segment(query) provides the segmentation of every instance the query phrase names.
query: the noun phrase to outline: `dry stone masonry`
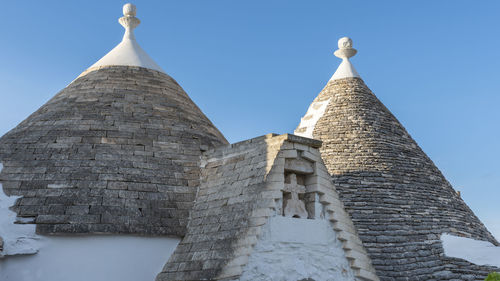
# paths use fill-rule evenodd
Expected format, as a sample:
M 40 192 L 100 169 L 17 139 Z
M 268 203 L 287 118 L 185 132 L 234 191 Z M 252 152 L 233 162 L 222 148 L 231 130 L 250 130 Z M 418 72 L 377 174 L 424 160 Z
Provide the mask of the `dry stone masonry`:
M 318 149 L 320 142 L 287 134 L 279 136 L 273 134 L 218 148 L 204 153 L 203 158 L 202 182 L 192 211 L 187 233 L 166 265 L 162 273 L 157 277 L 157 281 L 168 280 L 236 280 L 245 274 L 245 269 L 252 256 L 254 246 L 262 239 L 262 234 L 272 218 L 287 216 L 286 207 L 290 200 L 300 206 L 305 205 L 310 206 L 309 212 L 301 209 L 305 218 L 297 217 L 292 220 L 327 220 L 342 247 L 341 254 L 357 280 L 378 280 L 374 270 L 352 223 L 344 209 L 324 167 Z M 294 178 L 295 173 L 308 174 L 300 189 L 304 195 L 302 200 L 289 196 L 291 183 L 286 183 L 287 179 Z M 282 259 L 294 259 L 289 256 L 283 256 Z M 275 271 L 280 271 L 280 266 L 276 265 Z
M 266 135 L 231 145 L 176 82 L 157 65 L 136 42 L 133 30 L 140 24 L 134 4 L 126 4 L 119 22 L 126 28 L 123 40 L 105 56 L 29 117 L 0 139 L 0 271 L 2 276 L 22 276 L 30 280 L 68 280 L 60 276 L 86 276 L 63 266 L 56 270 L 44 269 L 42 278 L 39 263 L 67 260 L 84 247 L 109 254 L 123 250 L 122 242 L 138 248 L 154 236 L 166 247 L 154 247 L 165 253 L 165 265 L 159 274 L 145 267 L 143 276 L 156 276 L 156 281 L 185 280 L 308 280 L 366 281 L 443 280 L 483 280 L 488 272 L 500 270 L 490 266 L 480 266 L 459 258 L 446 256 L 440 238 L 443 233 L 498 243 L 473 213 L 398 121 L 365 85 L 349 59 L 357 53 L 348 37 L 341 38 L 335 55 L 343 60 L 326 86 L 312 103 L 294 134 Z M 121 276 L 108 281 L 123 281 L 123 266 L 114 267 L 118 262 L 111 260 L 106 272 L 92 271 L 102 276 Z M 92 235 L 132 234 L 143 236 L 139 239 L 131 235 L 101 245 Z M 90 248 L 73 238 L 74 234 L 89 235 L 80 241 L 92 242 Z M 29 247 L 31 241 L 52 241 L 44 247 Z M 13 254 L 36 254 L 35 258 L 30 257 L 12 258 Z M 128 256 L 126 264 L 136 264 L 135 256 Z M 152 265 L 157 258 L 144 261 L 143 265 Z M 152 258 L 154 252 L 149 248 L 147 255 Z
M 161 235 L 184 235 L 189 212 L 194 201 L 200 178 L 199 160 L 203 149 L 227 143 L 225 139 L 173 79 L 164 73 L 139 67 L 123 66 L 111 66 L 92 70 L 77 79 L 19 125 L 0 139 L 0 160 L 4 165 L 0 178 L 7 195 L 23 196 L 14 208 L 20 217 L 32 219 L 37 225 L 38 233 L 127 233 Z
M 381 280 L 482 280 L 493 268 L 477 266 L 465 261 L 444 257 L 443 249 L 439 239 L 442 233 L 451 233 L 462 236 L 499 244 L 455 191 L 437 168 L 398 121 L 358 77 L 347 77 L 338 79 L 332 78 L 313 102 L 313 104 L 329 101 L 324 113 L 315 124 L 312 134 L 314 138 L 322 141 L 321 154 L 332 180 L 358 231 L 359 235 L 371 258 Z M 301 134 L 311 129 L 300 125 L 295 134 Z

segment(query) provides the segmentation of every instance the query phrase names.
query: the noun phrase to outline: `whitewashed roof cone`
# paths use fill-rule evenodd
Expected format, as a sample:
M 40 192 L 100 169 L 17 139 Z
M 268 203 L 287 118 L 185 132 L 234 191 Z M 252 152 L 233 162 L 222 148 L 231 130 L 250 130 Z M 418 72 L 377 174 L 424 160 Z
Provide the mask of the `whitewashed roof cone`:
M 119 18 L 119 22 L 125 29 L 125 33 L 121 42 L 107 54 L 88 69 L 103 66 L 119 65 L 130 66 L 137 66 L 156 70 L 165 73 L 163 69 L 153 61 L 149 55 L 140 47 L 135 38 L 134 29 L 140 24 L 140 20 L 136 16 L 136 9 L 135 5 L 128 3 L 123 6 L 123 17 Z
M 338 40 L 338 45 L 339 49 L 334 52 L 334 55 L 342 59 L 341 63 L 334 74 L 329 81 L 345 78 L 354 77 L 360 77 L 356 70 L 350 61 L 349 58 L 354 56 L 358 51 L 352 47 L 352 40 L 348 37 L 344 37 Z

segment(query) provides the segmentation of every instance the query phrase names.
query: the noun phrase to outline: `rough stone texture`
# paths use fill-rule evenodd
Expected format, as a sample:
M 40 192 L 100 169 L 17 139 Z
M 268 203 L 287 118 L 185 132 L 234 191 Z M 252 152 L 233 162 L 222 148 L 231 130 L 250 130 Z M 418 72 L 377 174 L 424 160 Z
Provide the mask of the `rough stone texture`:
M 34 217 L 38 233 L 128 233 L 162 235 L 184 235 L 189 211 L 193 204 L 200 177 L 200 158 L 202 151 L 228 142 L 191 100 L 179 85 L 169 76 L 160 72 L 139 67 L 121 66 L 111 66 L 92 70 L 83 74 L 15 128 L 0 139 L 0 161 L 4 166 L 0 179 L 7 195 L 21 195 L 14 208 L 19 217 Z
M 220 278 L 223 268 L 239 255 L 241 260 L 233 264 L 234 272 L 229 277 L 241 274 L 241 266 L 248 260 L 249 249 L 256 243 L 260 228 L 271 214 L 270 207 L 274 205 L 274 198 L 280 195 L 269 192 L 269 196 L 263 196 L 266 189 L 265 179 L 267 174 L 266 169 L 268 165 L 267 155 L 266 136 L 220 148 L 206 153 L 206 162 L 202 172 L 202 182 L 192 211 L 187 233 L 156 280 L 215 280 Z M 245 249 L 242 251 L 235 251 L 239 248 Z M 272 163 L 274 157 L 269 157 Z
M 248 263 L 244 269 L 243 273 L 238 280 L 243 281 L 270 280 L 300 280 L 308 278 L 316 280 L 355 281 L 353 270 L 349 267 L 349 261 L 346 257 L 342 248 L 342 243 L 337 238 L 333 229 L 328 221 L 320 219 L 315 220 L 290 218 L 277 216 L 270 219 L 263 229 L 262 235 L 253 250 Z M 299 239 L 290 239 L 286 237 L 301 233 L 301 237 L 293 237 Z M 314 237 L 314 241 L 302 241 L 302 236 L 304 240 Z M 280 219 L 284 223 L 277 223 Z
M 317 196 L 314 210 L 321 210 L 311 215 L 315 219 L 329 219 L 357 280 L 378 280 L 369 258 L 331 182 L 327 171 L 322 162 L 318 148 L 322 144 L 315 140 L 285 134 L 280 136 L 270 134 L 265 136 L 207 151 L 203 157 L 202 180 L 195 204 L 191 213 L 187 233 L 156 280 L 234 280 L 239 279 L 245 268 L 255 245 L 261 237 L 263 226 L 267 224 L 270 217 L 283 215 L 283 205 L 285 185 L 285 171 L 295 172 L 303 167 L 299 165 L 290 166 L 290 159 L 310 162 L 314 169 L 304 183 L 307 189 L 306 198 Z
M 381 280 L 484 280 L 486 273 L 494 268 L 473 265 L 462 260 L 444 257 L 443 249 L 439 238 L 441 233 L 452 233 L 481 240 L 487 240 L 498 246 L 498 243 L 455 191 L 434 164 L 420 148 L 398 121 L 359 78 L 347 78 L 329 82 L 314 102 L 319 102 L 331 99 L 324 114 L 317 122 L 313 132 L 314 138 L 322 141 L 321 155 L 344 204 L 357 228 L 359 235 L 371 258 Z M 297 128 L 296 132 L 301 132 L 302 128 Z

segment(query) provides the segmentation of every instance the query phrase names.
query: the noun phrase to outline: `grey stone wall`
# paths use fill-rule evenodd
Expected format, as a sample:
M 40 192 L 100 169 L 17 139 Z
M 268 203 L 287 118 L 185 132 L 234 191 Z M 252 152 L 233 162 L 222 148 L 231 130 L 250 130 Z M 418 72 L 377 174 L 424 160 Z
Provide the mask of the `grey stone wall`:
M 203 156 L 202 180 L 195 204 L 191 213 L 187 233 L 162 271 L 157 277 L 157 281 L 176 280 L 239 280 L 246 267 L 255 245 L 262 238 L 263 226 L 269 222 L 270 217 L 284 215 L 285 173 L 301 171 L 309 175 L 305 178 L 306 194 L 314 208 L 309 211 L 310 219 L 329 220 L 344 253 L 338 253 L 347 259 L 356 280 L 373 281 L 379 280 L 368 256 L 331 182 L 328 173 L 321 160 L 318 148 L 321 144 L 319 141 L 287 134 L 278 136 L 270 134 L 265 136 L 207 151 Z M 330 269 L 338 268 L 339 264 L 332 264 Z M 292 218 L 298 220 L 307 220 L 307 218 Z M 294 257 L 282 257 L 290 260 Z M 262 277 L 267 274 L 262 270 Z
M 498 243 L 455 191 L 441 173 L 398 121 L 358 77 L 330 81 L 314 101 L 321 101 L 331 99 L 324 114 L 318 121 L 313 132 L 314 138 L 324 142 L 320 150 L 324 161 L 343 202 L 348 210 L 381 280 L 484 280 L 486 272 L 492 268 L 475 266 L 456 259 L 445 258 L 439 237 L 443 232 L 489 241 L 498 246 Z
M 171 280 L 221 280 L 222 269 L 234 258 L 239 254 L 247 255 L 245 251 L 238 253 L 238 249 L 243 249 L 253 246 L 257 241 L 255 230 L 265 223 L 270 215 L 267 211 L 274 202 L 273 197 L 261 195 L 266 188 L 265 179 L 268 163 L 267 154 L 266 136 L 218 148 L 205 153 L 202 174 L 202 181 L 188 226 L 188 232 L 178 246 L 161 273 L 157 277 L 156 281 Z M 257 209 L 263 210 L 259 217 L 251 214 Z
M 21 195 L 14 209 L 20 217 L 33 218 L 39 233 L 127 233 L 161 235 L 184 235 L 189 211 L 193 204 L 200 176 L 199 163 L 202 150 L 227 143 L 225 139 L 175 81 L 167 75 L 156 71 L 138 67 L 114 66 L 97 69 L 82 75 L 20 124 L 0 139 L 0 161 L 5 166 L 0 176 L 4 191 L 9 195 Z

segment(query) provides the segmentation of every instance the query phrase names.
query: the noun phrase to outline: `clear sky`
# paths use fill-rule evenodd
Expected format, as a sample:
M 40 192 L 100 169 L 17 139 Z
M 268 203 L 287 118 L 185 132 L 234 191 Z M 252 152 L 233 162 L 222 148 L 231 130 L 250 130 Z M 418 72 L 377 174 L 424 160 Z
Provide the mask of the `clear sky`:
M 340 62 L 333 54 L 339 37 L 350 36 L 358 53 L 352 61 L 362 78 L 383 103 L 389 108 L 441 170 L 473 210 L 500 240 L 500 111 L 500 51 L 500 1 L 292 1 L 288 0 L 216 1 L 144 1 L 135 1 L 142 24 L 135 31 L 140 44 L 165 71 L 178 81 L 204 112 L 232 143 L 272 132 L 279 133 L 292 133 L 312 101 L 324 86 Z M 3 25 L 0 48 L 0 135 L 4 134 L 33 112 L 122 40 L 123 29 L 118 23 L 124 1 L 45 1 L 3 1 L 2 6 Z

